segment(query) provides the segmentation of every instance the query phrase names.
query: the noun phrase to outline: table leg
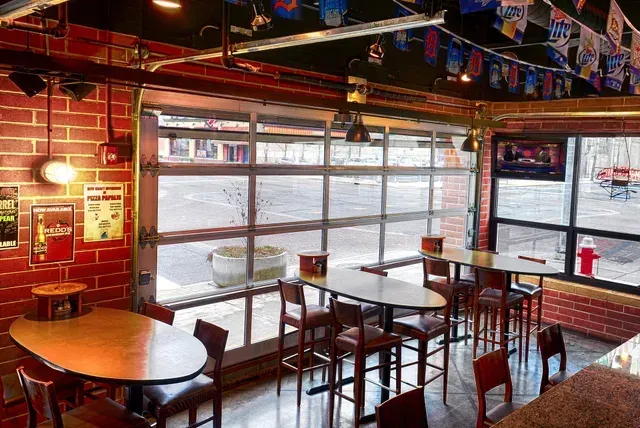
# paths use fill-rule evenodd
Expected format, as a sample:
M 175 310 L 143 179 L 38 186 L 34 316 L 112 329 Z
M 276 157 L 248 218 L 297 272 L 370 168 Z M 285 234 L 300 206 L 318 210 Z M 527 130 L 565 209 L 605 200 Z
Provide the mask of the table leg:
M 138 414 L 142 416 L 143 410 L 143 385 L 128 385 L 129 394 L 128 399 L 127 406 L 129 410 Z
M 512 274 L 508 272 L 505 274 L 507 275 L 506 284 L 507 292 L 510 292 L 511 288 L 512 280 Z M 506 328 L 504 334 L 504 341 L 508 340 L 510 324 L 508 321 L 506 324 Z M 507 348 L 508 356 L 509 356 L 517 352 L 517 347 L 512 348 L 510 349 L 507 341 Z

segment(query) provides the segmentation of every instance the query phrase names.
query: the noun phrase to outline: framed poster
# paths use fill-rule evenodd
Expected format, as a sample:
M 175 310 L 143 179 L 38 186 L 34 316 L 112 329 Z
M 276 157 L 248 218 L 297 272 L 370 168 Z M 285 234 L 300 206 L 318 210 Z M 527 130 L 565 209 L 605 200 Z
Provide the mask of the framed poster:
M 0 250 L 14 249 L 19 247 L 19 185 L 12 186 L 0 186 Z
M 124 233 L 124 184 L 84 184 L 84 242 L 91 242 L 123 239 Z
M 35 204 L 31 206 L 30 217 L 30 266 L 74 261 L 75 249 L 75 204 L 71 203 L 64 204 Z

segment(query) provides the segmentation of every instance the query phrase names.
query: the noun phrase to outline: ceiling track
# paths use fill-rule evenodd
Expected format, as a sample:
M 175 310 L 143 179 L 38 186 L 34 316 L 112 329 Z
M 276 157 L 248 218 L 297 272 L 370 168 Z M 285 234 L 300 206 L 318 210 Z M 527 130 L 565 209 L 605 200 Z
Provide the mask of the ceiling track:
M 0 6 L 0 22 L 9 21 L 14 20 L 29 15 L 33 13 L 42 11 L 47 8 L 67 2 L 69 0 L 13 0 Z
M 604 118 L 619 118 L 623 119 L 628 118 L 640 118 L 640 111 L 636 110 L 637 111 L 614 111 L 616 112 L 607 111 L 603 112 L 599 111 L 571 112 L 552 112 L 530 113 L 510 113 L 499 115 L 494 117 L 493 120 L 497 122 L 513 119 L 528 119 L 573 118 Z

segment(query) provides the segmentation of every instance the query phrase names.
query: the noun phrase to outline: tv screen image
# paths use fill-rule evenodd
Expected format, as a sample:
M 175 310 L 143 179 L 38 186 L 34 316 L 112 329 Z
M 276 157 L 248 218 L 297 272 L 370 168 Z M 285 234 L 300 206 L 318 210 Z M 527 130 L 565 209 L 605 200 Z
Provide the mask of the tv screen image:
M 493 137 L 492 142 L 494 148 L 493 165 L 494 177 L 561 181 L 565 180 L 566 160 L 566 143 L 561 141 L 547 140 L 537 140 L 521 138 Z

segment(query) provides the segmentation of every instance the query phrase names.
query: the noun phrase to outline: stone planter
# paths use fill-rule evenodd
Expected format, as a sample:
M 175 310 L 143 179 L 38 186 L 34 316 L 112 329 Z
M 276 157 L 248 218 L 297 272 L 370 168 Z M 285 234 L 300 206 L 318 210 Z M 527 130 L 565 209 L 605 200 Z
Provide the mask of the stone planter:
M 246 284 L 246 257 L 242 258 L 232 258 L 213 253 L 211 259 L 213 271 L 213 284 L 221 288 L 229 287 Z M 287 271 L 287 251 L 274 256 L 256 258 L 254 262 L 254 282 L 286 277 Z

